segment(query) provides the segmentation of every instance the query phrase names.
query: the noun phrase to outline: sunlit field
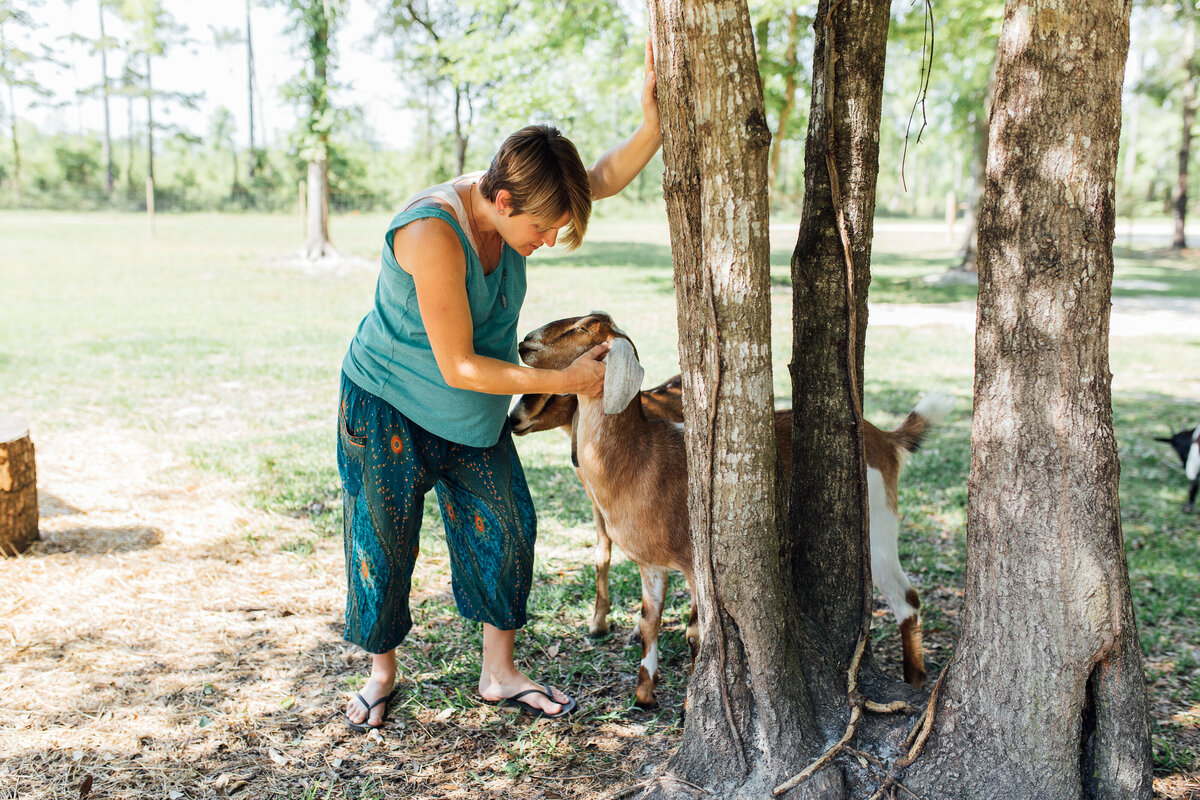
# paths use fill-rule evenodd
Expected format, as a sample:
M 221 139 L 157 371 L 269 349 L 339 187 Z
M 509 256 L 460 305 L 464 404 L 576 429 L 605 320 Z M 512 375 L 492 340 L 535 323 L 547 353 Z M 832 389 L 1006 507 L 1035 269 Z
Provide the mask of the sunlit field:
M 522 668 L 578 697 L 584 712 L 566 723 L 535 722 L 476 699 L 480 632 L 457 616 L 449 590 L 449 568 L 435 502 L 427 501 L 414 603 L 416 627 L 401 651 L 401 696 L 382 735 L 352 735 L 340 721 L 345 692 L 362 682 L 367 661 L 342 639 L 341 507 L 334 446 L 339 361 L 372 299 L 385 215 L 339 216 L 330 225 L 335 247 L 358 260 L 306 267 L 295 260 L 304 222 L 296 216 L 158 215 L 153 230 L 143 216 L 6 211 L 0 214 L 0 412 L 27 419 L 38 455 L 43 541 L 0 569 L 0 797 L 75 798 L 90 775 L 94 796 L 329 798 L 432 797 L 598 797 L 645 780 L 678 744 L 687 671 L 687 589 L 675 575 L 666 621 L 661 708 L 645 712 L 631 706 L 640 649 L 627 643 L 639 605 L 637 569 L 622 559 L 613 566 L 614 634 L 597 642 L 586 637 L 593 593 L 591 509 L 570 467 L 568 440 L 556 431 L 517 439 L 539 515 L 538 559 L 530 625 L 517 641 Z M 1150 692 L 1158 796 L 1183 797 L 1200 785 L 1200 518 L 1181 512 L 1187 484 L 1175 453 L 1154 439 L 1200 421 L 1200 253 L 1169 254 L 1158 240 L 1119 235 L 1111 353 L 1115 426 L 1120 447 L 1123 527 Z M 962 605 L 973 361 L 974 285 L 934 282 L 953 263 L 958 241 L 937 224 L 891 223 L 877 231 L 865 373 L 865 415 L 880 427 L 894 427 L 926 391 L 949 393 L 957 405 L 901 475 L 902 559 L 923 598 L 931 680 L 951 657 Z M 607 310 L 636 343 L 651 386 L 678 372 L 676 314 L 666 221 L 654 210 L 634 222 L 600 216 L 579 252 L 540 251 L 532 260 L 522 331 L 562 316 Z M 774 382 L 777 406 L 788 405 L 791 303 L 789 265 L 797 221 L 780 219 L 771 227 Z M 899 675 L 898 636 L 884 602 L 877 600 L 874 647 L 884 668 Z

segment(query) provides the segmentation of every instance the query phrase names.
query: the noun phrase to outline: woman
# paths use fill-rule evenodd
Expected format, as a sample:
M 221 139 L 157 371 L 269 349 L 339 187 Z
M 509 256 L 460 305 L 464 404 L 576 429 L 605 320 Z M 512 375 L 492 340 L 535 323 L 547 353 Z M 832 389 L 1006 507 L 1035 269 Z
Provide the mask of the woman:
M 534 682 L 516 668 L 513 658 L 515 631 L 525 624 L 525 604 L 530 588 L 536 520 L 524 477 L 505 421 L 511 395 L 525 393 L 599 394 L 603 384 L 605 346 L 594 348 L 564 370 L 537 370 L 520 365 L 516 349 L 516 324 L 525 292 L 525 258 L 543 245 L 554 246 L 560 233 L 569 248 L 577 247 L 586 231 L 592 201 L 618 193 L 639 173 L 661 144 L 650 49 L 647 42 L 642 124 L 632 137 L 585 169 L 573 145 L 553 127 L 530 126 L 507 138 L 486 172 L 466 175 L 419 194 L 388 226 L 374 308 L 361 324 L 344 360 L 339 421 L 339 471 L 342 479 L 348 593 L 346 638 L 372 654 L 370 679 L 347 703 L 345 719 L 356 730 L 383 727 L 396 680 L 395 648 L 411 628 L 408 600 L 425 493 L 436 489 L 450 553 L 454 596 L 461 615 L 483 623 L 483 656 L 478 691 L 485 703 L 508 702 L 536 715 L 565 716 L 576 702 L 557 689 Z

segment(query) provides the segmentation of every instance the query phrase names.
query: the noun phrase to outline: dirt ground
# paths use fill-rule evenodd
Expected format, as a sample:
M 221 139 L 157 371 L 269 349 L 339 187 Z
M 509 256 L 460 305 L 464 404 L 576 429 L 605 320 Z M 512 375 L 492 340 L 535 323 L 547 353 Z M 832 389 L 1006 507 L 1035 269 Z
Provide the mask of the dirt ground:
M 601 709 L 582 723 L 517 724 L 498 709 L 469 702 L 460 710 L 419 709 L 382 735 L 351 734 L 339 718 L 345 690 L 364 667 L 362 656 L 341 640 L 342 588 L 340 541 L 320 540 L 315 554 L 302 559 L 279 549 L 278 542 L 303 533 L 306 520 L 264 514 L 236 502 L 242 491 L 113 430 L 87 430 L 41 436 L 37 443 L 42 540 L 22 557 L 0 561 L 0 797 L 39 800 L 78 798 L 389 798 L 393 797 L 616 798 L 662 766 L 678 742 L 679 725 L 659 726 L 621 713 L 633 676 L 611 675 L 585 686 L 582 700 Z M 506 774 L 505 765 L 532 747 L 543 753 L 545 769 Z M 1196 798 L 1196 784 L 1159 782 L 1159 797 Z M 944 662 L 953 641 L 929 640 L 931 657 Z M 419 687 L 432 676 L 408 673 L 403 679 Z M 926 600 L 946 605 L 960 600 L 933 595 Z
M 513 737 L 529 739 L 528 731 L 505 731 L 510 716 L 484 704 L 455 715 L 423 712 L 381 736 L 350 733 L 340 718 L 347 687 L 366 667 L 361 653 L 341 640 L 344 597 L 340 540 L 320 540 L 315 555 L 300 558 L 279 549 L 278 543 L 303 532 L 307 520 L 268 515 L 238 504 L 239 488 L 215 480 L 113 431 L 92 430 L 41 436 L 37 443 L 42 540 L 21 557 L 0 561 L 0 798 L 41 798 L 384 797 L 598 797 L 615 787 L 637 783 L 643 767 L 661 763 L 678 737 L 640 737 L 646 726 L 635 721 L 547 725 L 546 739 L 584 738 L 568 749 L 587 755 L 566 774 L 506 776 L 487 762 L 509 758 Z M 592 688 L 619 707 L 630 688 L 619 681 Z M 464 778 L 472 768 L 501 778 L 477 781 Z M 407 674 L 401 680 L 421 682 L 430 676 Z

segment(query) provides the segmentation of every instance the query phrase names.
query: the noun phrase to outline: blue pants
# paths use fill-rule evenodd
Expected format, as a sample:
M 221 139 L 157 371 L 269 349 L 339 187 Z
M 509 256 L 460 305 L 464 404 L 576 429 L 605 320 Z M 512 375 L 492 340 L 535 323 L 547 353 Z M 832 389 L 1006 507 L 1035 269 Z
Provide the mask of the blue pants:
M 453 593 L 460 615 L 507 631 L 522 627 L 526 621 L 526 603 L 532 579 L 536 518 L 526 482 L 507 423 L 496 445 L 482 449 L 449 442 L 412 423 L 390 404 L 357 386 L 343 374 L 339 414 L 338 462 L 343 492 L 344 540 L 347 576 L 346 639 L 377 655 L 397 647 L 412 627 L 409 605 L 412 572 L 418 552 L 424 497 L 431 488 L 436 490 L 450 555 Z

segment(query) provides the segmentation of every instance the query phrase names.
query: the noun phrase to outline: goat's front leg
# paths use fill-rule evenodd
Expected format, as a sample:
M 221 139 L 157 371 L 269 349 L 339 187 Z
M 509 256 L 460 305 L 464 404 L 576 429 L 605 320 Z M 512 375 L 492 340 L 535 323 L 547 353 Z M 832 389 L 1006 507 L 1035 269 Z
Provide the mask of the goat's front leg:
M 1197 494 L 1200 489 L 1200 476 L 1191 481 L 1188 493 L 1188 498 L 1183 510 L 1187 513 L 1191 513 L 1194 509 L 1195 505 L 1195 501 Z
M 596 572 L 596 592 L 593 617 L 589 627 L 589 636 L 602 637 L 610 633 L 609 617 L 611 608 L 609 578 L 612 544 L 602 514 L 593 501 L 593 516 L 597 539 L 594 549 L 594 560 Z M 591 500 L 590 490 L 588 495 Z
M 639 669 L 635 698 L 636 705 L 643 708 L 655 708 L 658 704 L 654 692 L 658 674 L 658 640 L 668 581 L 669 569 L 662 567 L 652 567 L 639 565 L 642 585 L 642 611 L 639 624 L 642 641 L 642 659 Z

